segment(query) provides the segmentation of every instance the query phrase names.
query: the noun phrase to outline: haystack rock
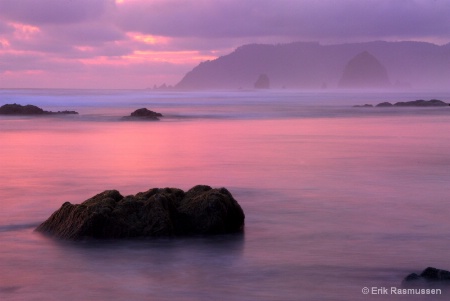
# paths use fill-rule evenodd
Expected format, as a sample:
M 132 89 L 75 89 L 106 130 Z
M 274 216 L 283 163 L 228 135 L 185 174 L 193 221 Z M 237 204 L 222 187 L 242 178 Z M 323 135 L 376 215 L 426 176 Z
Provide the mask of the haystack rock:
M 105 191 L 79 204 L 64 203 L 61 208 L 54 212 L 47 220 L 37 227 L 36 231 L 48 234 L 57 238 L 68 240 L 77 240 L 89 238 L 101 239 L 161 237 L 167 237 L 189 235 L 204 235 L 233 233 L 243 231 L 245 215 L 241 207 L 228 190 L 224 188 L 213 189 L 209 186 L 197 185 L 186 192 L 176 188 L 154 188 L 147 191 L 124 197 L 116 190 Z
M 344 88 L 382 88 L 391 86 L 386 68 L 382 65 L 378 59 L 368 52 L 364 51 L 353 58 L 347 63 L 342 76 L 339 82 L 339 87 Z

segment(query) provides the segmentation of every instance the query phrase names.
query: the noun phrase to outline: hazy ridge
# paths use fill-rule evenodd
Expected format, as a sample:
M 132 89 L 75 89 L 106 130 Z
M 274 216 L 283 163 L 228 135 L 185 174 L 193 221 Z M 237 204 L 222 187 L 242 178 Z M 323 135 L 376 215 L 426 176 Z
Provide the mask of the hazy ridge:
M 252 44 L 241 46 L 231 53 L 213 60 L 201 63 L 186 74 L 183 78 L 175 87 L 179 89 L 244 89 L 253 88 L 255 82 L 260 74 L 267 74 L 270 80 L 270 88 L 336 88 L 346 65 L 352 58 L 362 52 L 367 51 L 377 58 L 386 69 L 393 88 L 446 88 L 450 83 L 450 43 L 442 46 L 424 42 L 394 42 L 377 41 L 373 42 L 324 45 L 313 42 L 299 42 L 273 45 L 265 44 Z

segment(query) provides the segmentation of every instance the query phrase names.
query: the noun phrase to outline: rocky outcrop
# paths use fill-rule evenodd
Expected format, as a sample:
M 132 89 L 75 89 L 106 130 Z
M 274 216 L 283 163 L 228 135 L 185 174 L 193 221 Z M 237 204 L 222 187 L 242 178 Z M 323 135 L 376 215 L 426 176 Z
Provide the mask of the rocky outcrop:
M 432 267 L 427 267 L 420 275 L 415 273 L 410 274 L 404 278 L 404 283 L 407 284 L 416 284 L 426 282 L 444 282 L 450 284 L 450 272 L 445 270 L 439 269 Z
M 364 51 L 353 58 L 347 63 L 342 76 L 339 82 L 339 87 L 346 88 L 382 88 L 390 86 L 390 83 L 386 69 L 380 62 L 380 61 L 367 51 Z
M 355 105 L 352 107 L 363 108 L 369 108 L 370 106 L 370 108 L 374 106 L 371 104 L 365 104 L 363 105 Z
M 147 109 L 148 108 L 142 108 L 136 110 L 129 115 L 131 116 L 125 116 L 121 119 L 124 120 L 135 120 L 152 121 L 156 121 L 160 120 L 159 117 L 163 117 L 164 116 L 160 113 L 155 112 Z
M 376 107 L 392 107 L 393 105 L 392 103 L 388 102 L 383 102 L 378 104 L 377 103 Z
M 42 232 L 61 239 L 76 240 L 87 238 L 123 238 L 146 237 L 167 237 L 185 235 L 195 235 L 220 234 L 238 232 L 243 230 L 245 216 L 243 210 L 228 190 L 224 188 L 214 189 L 208 186 L 198 185 L 186 192 L 176 188 L 154 188 L 147 191 L 124 197 L 116 190 L 108 190 L 96 195 L 80 204 L 65 203 L 44 222 L 36 228 L 36 231 Z
M 443 101 L 435 99 L 430 99 L 432 100 L 419 100 L 403 102 L 398 102 L 393 104 L 388 102 L 384 102 L 377 105 L 375 106 L 378 107 L 390 107 L 394 106 L 399 107 L 432 107 L 449 106 L 449 104 Z
M 78 112 L 74 111 L 56 111 L 58 112 L 47 111 L 43 110 L 43 109 L 33 105 L 28 105 L 22 106 L 24 105 L 17 104 L 13 103 L 15 104 L 6 104 L 0 107 L 0 114 L 3 115 L 43 115 L 66 114 L 78 114 Z
M 430 99 L 432 100 L 419 100 L 403 102 L 389 103 L 391 102 L 383 102 L 376 105 L 376 107 L 441 107 L 450 106 L 450 104 L 440 100 L 434 99 Z M 373 105 L 369 104 L 366 104 L 362 105 L 355 105 L 352 107 L 373 107 Z
M 449 104 L 444 102 L 440 100 L 434 99 L 430 99 L 432 100 L 419 100 L 404 102 L 398 102 L 393 105 L 396 106 L 406 106 L 425 107 L 446 106 L 449 106 Z

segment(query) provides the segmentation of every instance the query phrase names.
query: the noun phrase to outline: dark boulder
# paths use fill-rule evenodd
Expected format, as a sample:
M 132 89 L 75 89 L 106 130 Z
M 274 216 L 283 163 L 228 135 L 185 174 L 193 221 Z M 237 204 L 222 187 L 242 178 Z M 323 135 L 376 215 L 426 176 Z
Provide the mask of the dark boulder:
M 412 284 L 416 283 L 433 282 L 444 282 L 450 284 L 450 272 L 445 270 L 439 269 L 432 267 L 427 267 L 420 275 L 413 273 L 410 274 L 404 278 L 404 283 Z
M 136 110 L 129 115 L 131 116 L 126 116 L 121 119 L 126 120 L 138 120 L 155 121 L 159 120 L 159 117 L 163 117 L 164 116 L 160 113 L 155 112 L 147 109 L 148 108 L 142 108 Z
M 42 115 L 65 114 L 78 114 L 78 112 L 74 111 L 56 111 L 58 112 L 47 111 L 43 110 L 43 109 L 33 105 L 28 105 L 22 106 L 24 105 L 17 104 L 13 103 L 15 104 L 6 104 L 0 107 L 0 114 L 3 115 Z
M 76 240 L 87 238 L 122 238 L 145 237 L 167 237 L 185 235 L 212 234 L 219 234 L 239 232 L 243 230 L 245 216 L 243 210 L 226 188 L 214 189 L 208 186 L 198 185 L 186 192 L 176 188 L 154 188 L 147 191 L 124 197 L 116 190 L 105 191 L 79 204 L 65 203 L 44 222 L 36 228 L 36 231 L 43 232 L 61 239 Z

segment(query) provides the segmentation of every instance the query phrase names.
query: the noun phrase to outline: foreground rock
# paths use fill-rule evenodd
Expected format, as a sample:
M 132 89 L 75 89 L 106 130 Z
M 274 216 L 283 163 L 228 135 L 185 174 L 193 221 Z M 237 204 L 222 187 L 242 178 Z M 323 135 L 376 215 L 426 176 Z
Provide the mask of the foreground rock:
M 445 106 L 449 106 L 449 104 L 440 100 L 434 99 L 430 99 L 432 100 L 419 100 L 404 102 L 399 102 L 392 104 L 388 102 L 384 102 L 377 105 L 375 106 L 378 107 L 390 107 L 394 106 L 399 107 L 430 107 Z
M 138 120 L 155 121 L 159 120 L 159 117 L 163 117 L 164 116 L 160 113 L 155 112 L 147 109 L 148 108 L 142 108 L 136 110 L 129 115 L 131 116 L 126 116 L 121 119 L 124 120 Z
M 79 204 L 64 203 L 61 208 L 52 214 L 47 220 L 37 227 L 36 231 L 46 233 L 61 239 L 76 240 L 87 238 L 123 238 L 146 237 L 165 237 L 185 235 L 210 234 L 220 234 L 238 232 L 243 230 L 245 216 L 243 210 L 226 188 L 214 189 L 208 186 L 198 185 L 186 192 L 176 188 L 154 188 L 147 191 L 124 197 L 116 190 L 105 191 Z
M 0 114 L 3 115 L 43 115 L 64 114 L 78 114 L 78 112 L 74 111 L 56 111 L 58 112 L 47 111 L 43 110 L 43 109 L 33 105 L 28 105 L 22 106 L 24 105 L 17 104 L 13 103 L 15 104 L 6 104 L 0 107 Z
M 404 283 L 407 284 L 415 284 L 433 282 L 440 282 L 440 283 L 444 282 L 450 284 L 450 272 L 445 270 L 439 269 L 432 267 L 428 267 L 419 275 L 415 273 L 412 273 L 406 277 L 405 276 Z

